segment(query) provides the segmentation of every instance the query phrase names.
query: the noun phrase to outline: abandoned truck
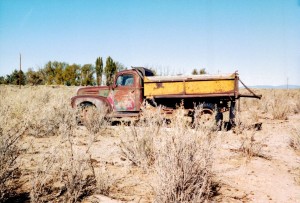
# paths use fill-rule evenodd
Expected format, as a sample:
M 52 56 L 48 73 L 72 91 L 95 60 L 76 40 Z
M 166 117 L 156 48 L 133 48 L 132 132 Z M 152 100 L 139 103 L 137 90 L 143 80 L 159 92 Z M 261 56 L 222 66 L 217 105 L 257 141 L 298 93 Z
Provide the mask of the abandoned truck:
M 260 99 L 262 97 L 253 92 L 242 83 L 251 94 L 239 94 L 239 77 L 237 72 L 231 74 L 217 75 L 203 75 L 181 76 L 155 76 L 151 70 L 140 67 L 134 67 L 130 70 L 119 71 L 115 76 L 113 85 L 109 86 L 81 87 L 77 91 L 77 95 L 71 98 L 71 104 L 73 108 L 81 108 L 83 112 L 87 107 L 106 108 L 107 117 L 117 119 L 127 118 L 129 117 L 138 119 L 140 116 L 145 103 L 155 108 L 159 106 L 166 115 L 171 115 L 180 105 L 185 111 L 185 115 L 192 118 L 193 123 L 195 120 L 195 107 L 201 105 L 201 115 L 208 114 L 213 114 L 214 110 L 216 113 L 216 122 L 223 121 L 223 112 L 229 111 L 229 122 L 234 123 L 236 102 L 240 97 L 251 97 Z

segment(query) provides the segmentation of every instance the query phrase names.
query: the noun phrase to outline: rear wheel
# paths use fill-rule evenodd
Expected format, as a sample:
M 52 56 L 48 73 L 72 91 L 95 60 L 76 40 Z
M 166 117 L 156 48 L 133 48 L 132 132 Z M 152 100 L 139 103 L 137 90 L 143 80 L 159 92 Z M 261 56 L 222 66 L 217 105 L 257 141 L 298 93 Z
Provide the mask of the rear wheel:
M 203 104 L 198 108 L 196 108 L 193 115 L 193 119 L 192 124 L 193 122 L 193 127 L 195 127 L 199 125 L 208 125 L 206 124 L 213 120 L 214 106 L 215 105 L 211 104 L 207 103 L 209 104 Z

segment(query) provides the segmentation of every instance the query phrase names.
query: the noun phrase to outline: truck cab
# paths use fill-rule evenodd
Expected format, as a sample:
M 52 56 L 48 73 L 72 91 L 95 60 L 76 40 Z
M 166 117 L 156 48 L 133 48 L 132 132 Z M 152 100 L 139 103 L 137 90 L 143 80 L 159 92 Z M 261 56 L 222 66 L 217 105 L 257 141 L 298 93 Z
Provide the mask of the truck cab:
M 143 100 L 143 83 L 142 79 L 137 72 L 138 71 L 132 70 L 126 70 L 118 73 L 117 74 L 115 78 L 114 83 L 111 88 L 109 94 L 107 98 L 112 106 L 114 111 L 119 112 L 138 112 L 140 109 L 141 104 Z
M 104 106 L 111 115 L 115 117 L 134 116 L 138 116 L 144 99 L 144 89 L 143 87 L 144 83 L 143 78 L 146 76 L 152 76 L 154 75 L 152 71 L 148 69 L 140 67 L 135 67 L 129 70 L 124 70 L 117 73 L 114 78 L 114 83 L 110 86 L 85 87 L 79 88 L 75 97 L 72 97 L 71 102 L 73 108 L 79 107 L 90 106 L 94 106 L 98 108 L 103 108 Z

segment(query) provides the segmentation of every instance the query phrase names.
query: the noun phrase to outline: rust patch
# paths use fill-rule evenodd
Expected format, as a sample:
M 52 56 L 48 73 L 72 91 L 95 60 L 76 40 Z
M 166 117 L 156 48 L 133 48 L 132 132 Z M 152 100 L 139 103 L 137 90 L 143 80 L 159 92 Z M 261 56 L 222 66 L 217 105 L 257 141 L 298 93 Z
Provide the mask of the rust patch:
M 163 108 L 165 109 L 162 109 L 165 114 L 173 114 L 174 109 L 167 108 Z
M 135 110 L 135 96 L 134 91 L 129 91 L 132 89 L 125 89 L 123 90 L 115 90 L 114 95 L 114 109 L 117 111 L 131 111 Z
M 156 88 L 154 89 L 164 88 L 163 83 L 161 82 L 156 82 L 155 85 L 156 83 Z

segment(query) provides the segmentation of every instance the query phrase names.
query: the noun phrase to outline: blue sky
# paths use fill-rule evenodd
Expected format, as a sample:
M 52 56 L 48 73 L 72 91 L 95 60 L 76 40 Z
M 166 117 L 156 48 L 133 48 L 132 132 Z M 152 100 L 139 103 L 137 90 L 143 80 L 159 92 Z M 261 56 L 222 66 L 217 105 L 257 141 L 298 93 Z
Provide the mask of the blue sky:
M 278 85 L 285 84 L 288 78 L 290 84 L 300 85 L 300 0 L 134 0 L 44 0 L 0 0 L 0 75 L 10 74 L 15 69 L 19 67 L 19 53 L 22 53 L 22 64 L 23 70 L 42 67 L 50 60 L 81 64 L 94 63 L 98 56 L 105 58 L 109 56 L 128 67 L 133 66 L 144 66 L 157 68 L 159 72 L 174 74 L 190 74 L 194 68 L 200 69 L 204 68 L 210 73 L 229 73 L 238 70 L 243 81 L 250 85 Z

